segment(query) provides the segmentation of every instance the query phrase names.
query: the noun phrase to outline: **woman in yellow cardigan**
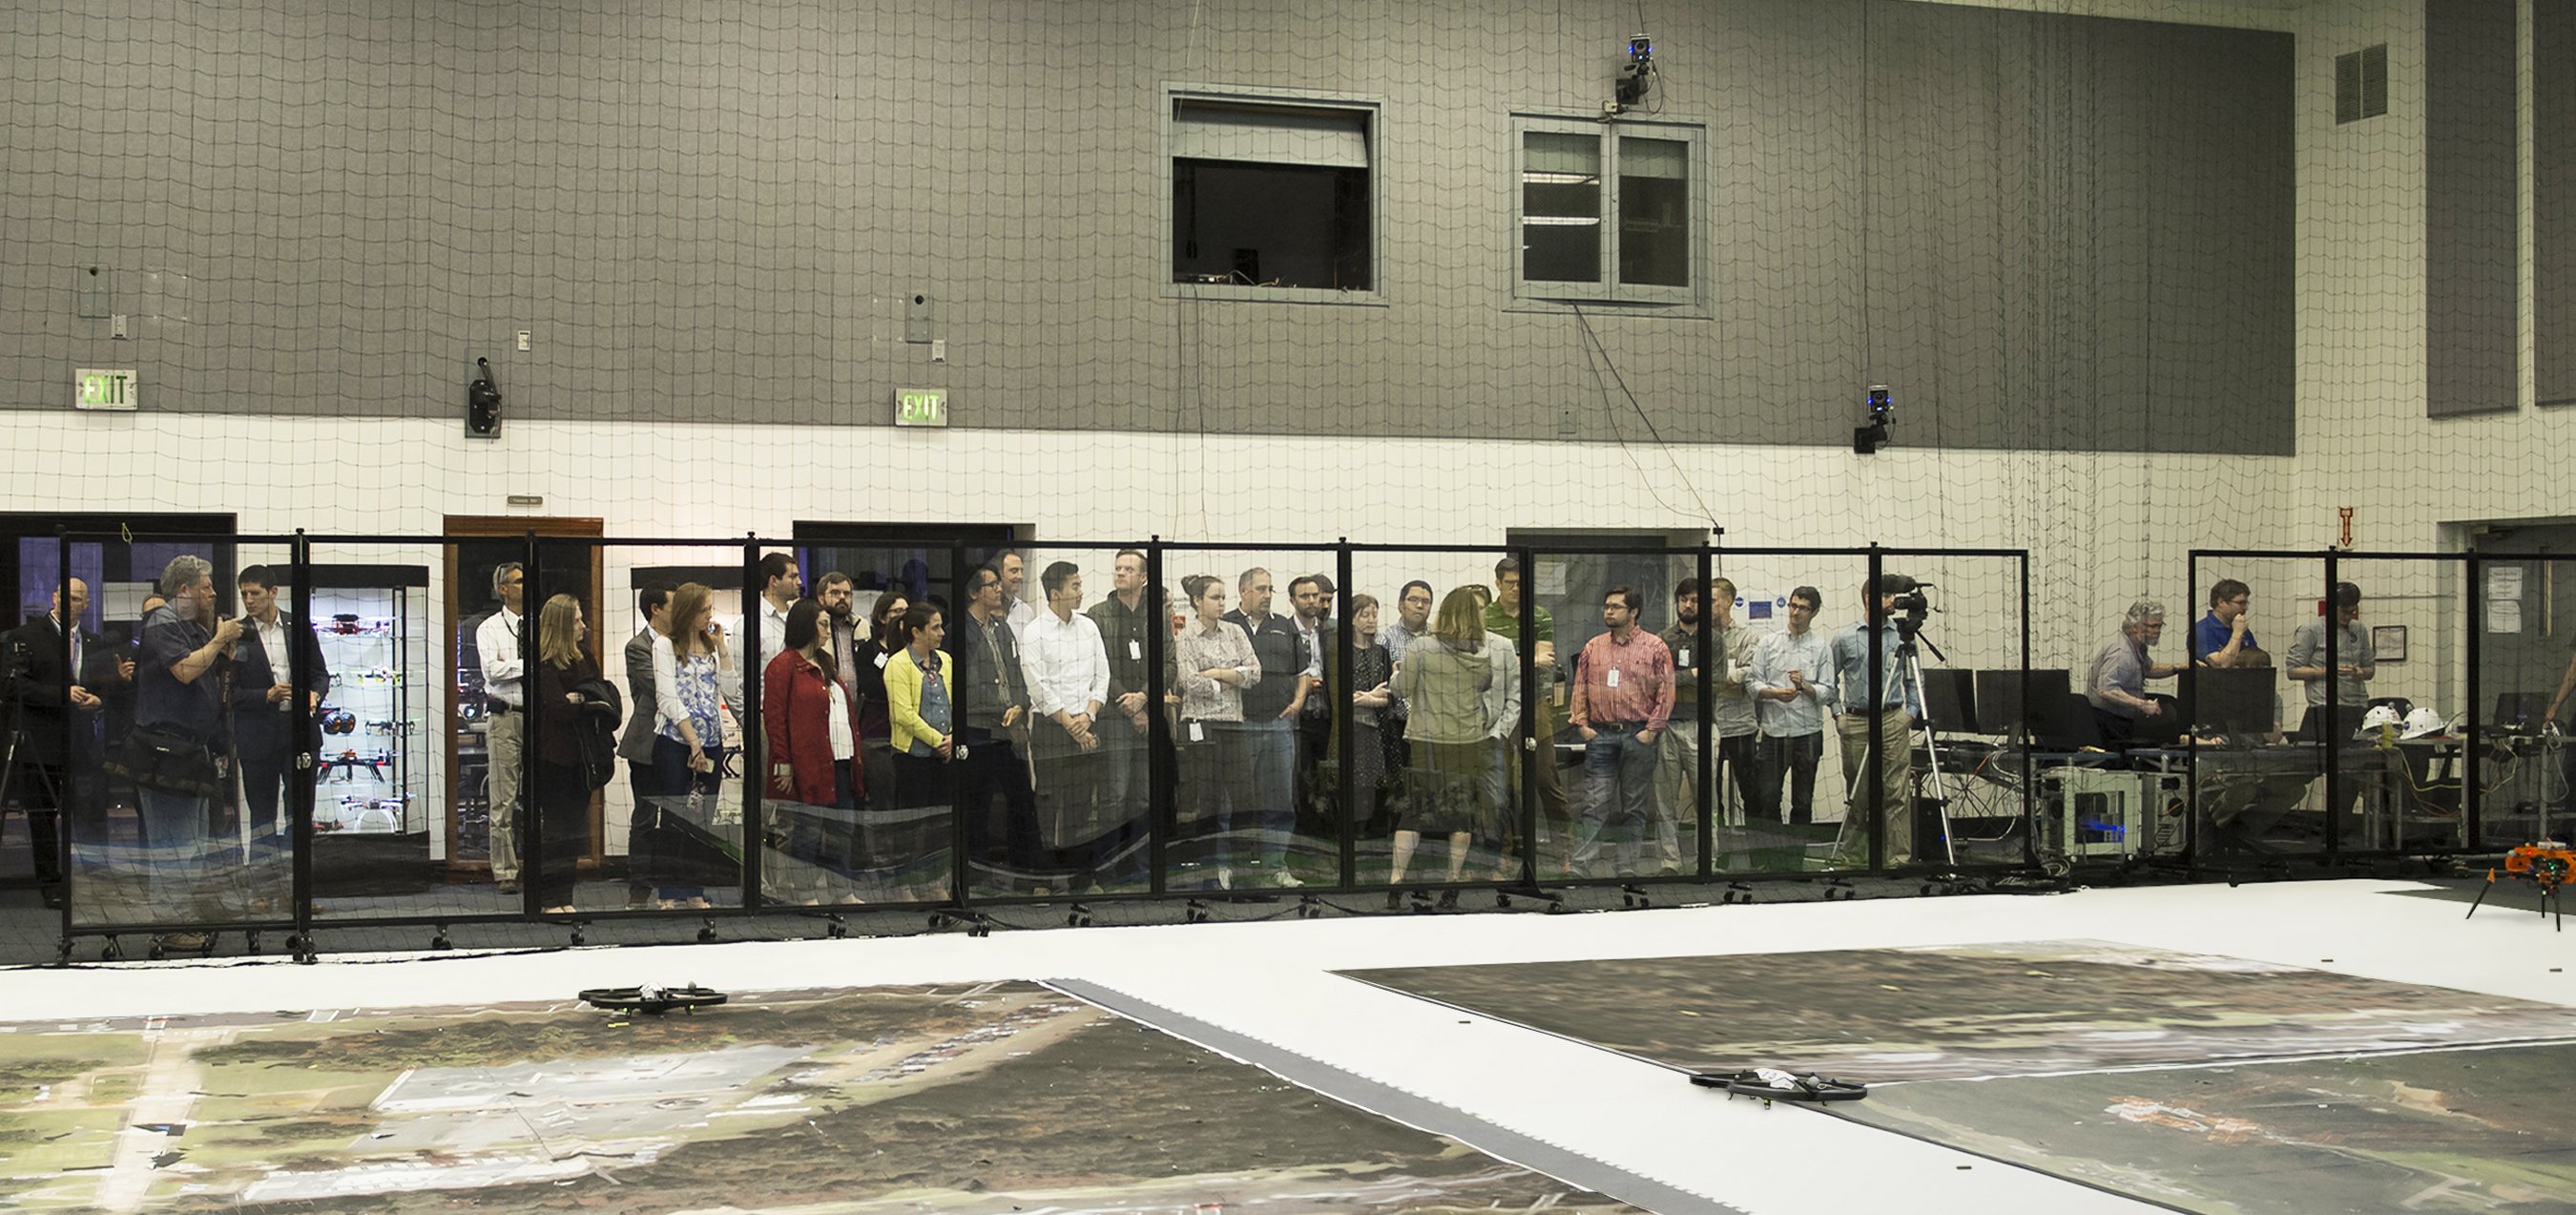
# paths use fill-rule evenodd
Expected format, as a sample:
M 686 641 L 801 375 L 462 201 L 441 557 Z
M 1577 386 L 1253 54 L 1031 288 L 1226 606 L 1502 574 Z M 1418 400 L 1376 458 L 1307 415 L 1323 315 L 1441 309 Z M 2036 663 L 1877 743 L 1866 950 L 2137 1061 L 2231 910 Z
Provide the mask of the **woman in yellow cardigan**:
M 951 803 L 950 766 L 954 756 L 953 676 L 940 647 L 946 635 L 941 611 L 925 603 L 909 607 L 897 626 L 908 642 L 886 662 L 884 670 L 887 705 L 899 803 L 903 807 L 939 806 Z M 925 671 L 936 677 L 924 679 Z

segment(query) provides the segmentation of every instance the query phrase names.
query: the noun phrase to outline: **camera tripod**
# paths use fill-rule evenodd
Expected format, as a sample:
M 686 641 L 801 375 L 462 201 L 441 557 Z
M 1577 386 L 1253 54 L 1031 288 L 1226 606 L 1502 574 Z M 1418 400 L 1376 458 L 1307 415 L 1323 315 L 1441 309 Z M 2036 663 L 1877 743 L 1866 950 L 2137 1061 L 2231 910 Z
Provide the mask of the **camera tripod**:
M 57 767 L 31 762 L 21 763 L 21 756 L 30 749 L 22 709 L 13 696 L 0 706 L 0 724 L 5 724 L 5 741 L 0 741 L 0 814 L 13 807 L 26 817 L 33 872 L 39 886 L 45 888 L 47 906 L 58 906 L 63 878 L 62 832 L 66 829 L 62 813 L 61 779 Z M 38 814 L 54 815 L 52 856 L 45 855 L 37 828 Z M 31 790 L 42 798 L 41 807 L 24 804 Z
M 1943 854 L 1937 869 L 1927 877 L 1926 888 L 1937 885 L 1954 887 L 1961 881 L 1949 808 L 1950 802 L 1948 780 L 1943 768 L 1939 731 L 1926 703 L 1922 723 L 1929 768 L 1925 781 L 1939 824 Z M 1948 661 L 1935 644 L 1920 636 L 1923 622 L 1907 615 L 1894 620 L 1900 640 L 1896 653 L 1901 686 L 1923 689 L 1921 648 L 1930 648 L 1936 657 Z M 1874 724 L 1859 772 L 1848 775 L 1865 782 L 1878 770 L 1880 740 Z M 1883 820 L 1889 812 L 1889 801 L 1901 800 L 1903 808 L 1899 813 L 1914 815 L 1917 801 L 1903 789 L 1879 789 L 1879 813 Z M 1853 828 L 1853 817 L 1846 814 L 1841 831 L 1848 832 Z M 1923 860 L 1919 846 L 1913 859 Z M 1909 761 L 1908 784 L 1912 783 Z M 1838 834 L 1837 851 L 1842 844 Z

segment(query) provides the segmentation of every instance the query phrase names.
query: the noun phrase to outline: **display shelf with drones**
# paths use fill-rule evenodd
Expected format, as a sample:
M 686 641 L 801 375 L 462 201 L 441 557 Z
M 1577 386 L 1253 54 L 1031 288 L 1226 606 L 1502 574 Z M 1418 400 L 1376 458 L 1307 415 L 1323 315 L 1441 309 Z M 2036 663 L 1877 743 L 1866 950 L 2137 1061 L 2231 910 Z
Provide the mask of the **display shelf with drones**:
M 416 835 L 424 832 L 428 769 L 418 754 L 418 732 L 431 715 L 427 701 L 429 657 L 424 626 L 428 571 L 422 566 L 317 566 L 311 595 L 313 627 L 332 681 L 316 718 L 321 740 L 314 760 L 317 777 L 312 823 L 317 838 L 345 835 Z

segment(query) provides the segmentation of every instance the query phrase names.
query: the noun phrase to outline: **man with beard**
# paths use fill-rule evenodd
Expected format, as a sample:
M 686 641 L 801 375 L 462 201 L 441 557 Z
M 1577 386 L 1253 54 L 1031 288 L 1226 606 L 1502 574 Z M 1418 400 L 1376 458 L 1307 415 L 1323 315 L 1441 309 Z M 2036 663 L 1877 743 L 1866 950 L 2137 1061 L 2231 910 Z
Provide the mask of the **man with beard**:
M 853 704 L 857 703 L 856 670 L 860 662 L 869 660 L 871 656 L 861 653 L 866 634 L 854 612 L 854 581 L 845 573 L 832 570 L 818 579 L 815 597 L 822 611 L 823 645 L 835 656 L 838 681 Z

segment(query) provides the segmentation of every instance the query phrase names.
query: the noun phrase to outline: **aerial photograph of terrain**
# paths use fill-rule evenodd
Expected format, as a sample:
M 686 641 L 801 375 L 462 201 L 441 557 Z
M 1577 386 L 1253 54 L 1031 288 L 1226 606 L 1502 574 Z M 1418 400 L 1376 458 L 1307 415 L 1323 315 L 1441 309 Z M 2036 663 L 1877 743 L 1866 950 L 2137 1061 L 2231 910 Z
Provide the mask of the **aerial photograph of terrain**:
M 1865 1099 L 1817 1107 L 1841 1117 L 2185 1210 L 2221 1215 L 2328 1212 L 2576 1212 L 2576 1138 L 2558 1096 L 2576 1067 L 2576 1008 L 2246 960 L 2073 939 L 1983 945 L 1346 971 L 1366 982 L 1695 1072 L 1774 1067 L 1868 1084 Z
M 1632 1210 L 1617 1202 L 1353 1108 L 1037 984 L 984 984 L 750 994 L 696 1014 L 616 1014 L 577 1004 L 342 1010 L 0 1026 L 0 1207 L 95 1212 L 579 1210 L 621 1214 L 697 1210 L 800 1212 L 1186 1212 L 1248 1207 L 1266 1211 Z
M 2030 1075 L 2139 1065 L 2180 1064 L 2576 1038 L 2576 1008 L 2247 960 L 2076 940 L 1976 945 L 1345 971 L 1346 975 L 1388 988 L 1694 1071 L 1767 1066 L 1845 1076 L 1863 1083 Z

